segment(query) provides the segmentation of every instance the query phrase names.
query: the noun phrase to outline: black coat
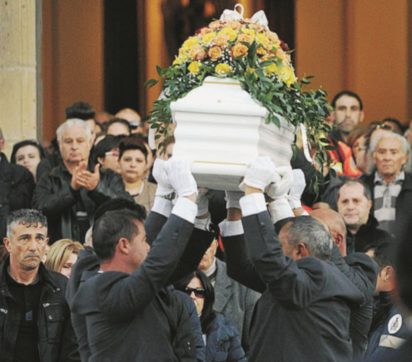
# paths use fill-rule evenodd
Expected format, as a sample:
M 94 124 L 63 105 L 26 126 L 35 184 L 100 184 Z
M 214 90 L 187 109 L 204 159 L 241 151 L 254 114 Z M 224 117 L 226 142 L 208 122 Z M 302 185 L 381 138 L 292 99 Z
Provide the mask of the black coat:
M 3 153 L 0 153 L 0 244 L 2 243 L 3 239 L 6 235 L 6 218 L 10 212 L 24 208 L 30 208 L 35 184 L 32 174 L 25 168 L 21 166 L 9 163 L 6 157 Z
M 364 296 L 355 285 L 332 264 L 312 257 L 306 257 L 296 262 L 284 256 L 267 211 L 243 218 L 243 222 L 249 255 L 254 266 L 246 267 L 247 256 L 243 258 L 244 270 L 248 270 L 249 275 L 242 278 L 258 291 L 265 290 L 256 307 L 250 333 L 251 348 L 249 357 L 251 361 L 350 361 L 352 357 L 352 349 L 349 331 L 349 323 L 352 306 L 359 306 L 364 300 Z M 228 256 L 228 271 L 233 270 L 229 267 L 230 259 Z M 254 267 L 256 273 L 252 277 Z M 239 270 L 236 275 L 243 274 Z
M 63 275 L 48 270 L 40 263 L 39 274 L 43 283 L 43 287 L 40 298 L 38 317 L 38 341 L 39 357 L 42 362 L 47 362 L 80 361 L 77 342 L 72 328 L 69 309 L 65 299 L 65 291 L 67 280 Z M 11 294 L 9 290 L 6 278 L 7 268 L 9 264 L 8 257 L 0 266 L 0 358 L 2 362 L 10 362 L 14 360 L 14 348 L 19 331 L 20 317 L 20 313 L 18 303 Z
M 61 164 L 42 176 L 36 186 L 33 198 L 33 207 L 40 210 L 47 217 L 49 226 L 49 237 L 51 243 L 62 238 L 67 238 L 83 242 L 84 235 L 81 235 L 76 225 L 75 206 L 81 200 L 87 213 L 90 224 L 92 223 L 94 212 L 98 206 L 109 199 L 118 198 L 122 198 L 131 199 L 130 195 L 124 190 L 123 182 L 120 176 L 109 170 L 100 171 L 100 181 L 95 190 L 89 191 L 82 189 L 76 191 L 70 188 L 71 176 L 63 164 Z
M 239 333 L 233 325 L 228 322 L 222 314 L 216 313 L 215 317 L 209 326 L 206 337 L 206 362 L 246 361 L 246 356 L 241 344 Z
M 185 355 L 187 360 L 196 360 L 195 342 L 191 328 L 189 315 L 181 298 L 168 289 L 162 288 L 174 278 L 179 278 L 195 267 L 212 240 L 212 233 L 207 233 L 209 240 L 206 242 L 198 239 L 199 235 L 190 223 L 172 214 L 166 223 L 164 217 L 152 212 L 149 216 L 147 229 L 149 238 L 155 234 L 153 225 L 164 226 L 153 242 L 151 250 L 146 259 L 131 275 L 119 272 L 108 272 L 101 274 L 96 274 L 98 262 L 95 256 L 88 254 L 88 263 L 84 263 L 82 253 L 74 269 L 67 296 L 72 312 L 73 323 L 79 340 L 82 357 L 89 356 L 91 361 L 177 361 L 177 347 L 185 346 L 185 350 L 180 350 L 179 356 Z M 200 255 L 191 258 L 183 256 L 191 254 L 191 250 L 196 250 Z M 85 273 L 83 268 L 87 266 L 95 271 Z M 191 241 L 186 248 L 186 243 L 191 235 Z
M 405 172 L 405 179 L 402 184 L 401 190 L 396 200 L 395 208 L 396 210 L 396 219 L 394 229 L 394 234 L 396 238 L 402 237 L 403 233 L 405 232 L 412 221 L 412 174 Z M 369 187 L 372 193 L 372 202 L 374 199 L 374 182 L 375 172 L 370 175 L 366 175 L 361 177 L 361 178 Z

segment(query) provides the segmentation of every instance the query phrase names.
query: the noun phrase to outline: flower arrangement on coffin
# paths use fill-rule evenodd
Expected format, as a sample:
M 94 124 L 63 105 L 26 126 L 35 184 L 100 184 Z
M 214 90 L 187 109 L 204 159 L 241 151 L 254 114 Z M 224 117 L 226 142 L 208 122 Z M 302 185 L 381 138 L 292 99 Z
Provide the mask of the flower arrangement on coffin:
M 303 91 L 303 86 L 311 82 L 307 77 L 299 81 L 296 76 L 291 61 L 290 53 L 285 45 L 276 34 L 268 29 L 266 18 L 262 10 L 253 16 L 261 19 L 263 14 L 264 20 L 245 19 L 235 11 L 225 10 L 220 20 L 214 21 L 186 40 L 181 47 L 172 65 L 164 69 L 157 66 L 158 73 L 163 82 L 162 96 L 155 102 L 151 112 L 149 122 L 156 131 L 156 137 L 165 137 L 170 130 L 172 119 L 170 104 L 183 97 L 191 90 L 202 85 L 205 78 L 209 76 L 236 79 L 252 98 L 268 110 L 266 121 L 280 126 L 280 115 L 296 126 L 305 125 L 309 142 L 315 151 L 315 159 L 320 166 L 327 162 L 327 141 L 324 137 L 331 131 L 325 120 L 330 111 L 325 92 L 321 89 Z M 150 79 L 147 83 L 150 87 L 158 82 Z

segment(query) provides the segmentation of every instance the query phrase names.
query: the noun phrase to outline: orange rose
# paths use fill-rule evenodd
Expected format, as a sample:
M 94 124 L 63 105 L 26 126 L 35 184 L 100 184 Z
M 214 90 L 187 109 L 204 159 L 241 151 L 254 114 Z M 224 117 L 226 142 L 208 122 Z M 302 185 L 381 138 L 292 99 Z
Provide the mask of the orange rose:
M 248 52 L 248 49 L 244 44 L 240 43 L 236 43 L 231 49 L 231 53 L 233 58 L 241 57 L 245 56 Z
M 200 46 L 196 46 L 192 48 L 189 53 L 190 57 L 194 60 L 202 60 L 205 58 L 206 54 L 205 50 Z
M 221 47 L 226 47 L 228 43 L 229 39 L 229 37 L 225 34 L 220 33 L 215 37 L 214 42 L 214 44 Z
M 243 42 L 249 44 L 251 44 L 254 40 L 254 36 L 250 34 L 245 33 L 241 33 L 240 35 L 239 33 L 238 40 L 239 42 Z
M 258 48 L 257 46 L 256 53 L 261 56 L 267 55 L 267 50 L 261 46 L 259 46 Z
M 220 47 L 216 46 L 214 46 L 208 50 L 208 55 L 211 59 L 211 60 L 215 61 L 220 58 L 221 58 L 222 54 L 222 51 Z

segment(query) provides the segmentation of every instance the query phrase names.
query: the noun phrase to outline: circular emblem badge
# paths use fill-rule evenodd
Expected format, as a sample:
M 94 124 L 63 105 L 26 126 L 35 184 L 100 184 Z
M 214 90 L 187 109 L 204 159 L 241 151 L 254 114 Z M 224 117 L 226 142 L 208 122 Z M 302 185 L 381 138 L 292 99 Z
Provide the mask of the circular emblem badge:
M 402 316 L 399 314 L 395 314 L 395 315 L 391 317 L 388 323 L 388 331 L 390 334 L 394 334 L 398 332 L 400 329 L 402 325 Z

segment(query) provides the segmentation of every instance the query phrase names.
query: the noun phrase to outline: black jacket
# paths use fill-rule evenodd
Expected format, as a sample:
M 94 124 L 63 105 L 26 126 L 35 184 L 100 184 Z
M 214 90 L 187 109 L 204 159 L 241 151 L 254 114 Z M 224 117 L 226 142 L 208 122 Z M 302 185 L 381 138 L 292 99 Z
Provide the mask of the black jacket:
M 191 331 L 186 334 L 184 330 L 176 334 L 176 325 L 190 325 L 188 312 L 181 299 L 176 294 L 162 287 L 168 284 L 172 274 L 177 278 L 187 273 L 186 267 L 177 267 L 193 229 L 193 225 L 172 214 L 153 243 L 147 258 L 131 275 L 119 272 L 106 272 L 101 274 L 83 272 L 79 269 L 82 264 L 82 255 L 74 270 L 74 278 L 80 277 L 78 288 L 74 285 L 69 290 L 67 295 L 72 312 L 73 321 L 77 323 L 79 328 L 75 327 L 76 331 L 81 330 L 82 325 L 87 327 L 80 338 L 80 350 L 89 355 L 89 361 L 177 361 L 179 356 L 185 356 L 183 360 L 196 360 L 195 342 Z M 179 346 L 185 345 L 185 350 L 177 352 L 175 343 L 176 335 L 179 339 Z M 91 258 L 88 263 L 90 267 L 96 266 L 97 260 L 95 256 L 95 262 Z M 172 314 L 177 319 L 171 320 Z
M 43 282 L 43 287 L 40 298 L 38 317 L 38 339 L 39 357 L 42 362 L 79 361 L 78 346 L 73 331 L 70 318 L 70 312 L 65 299 L 65 291 L 67 280 L 63 275 L 49 271 L 40 263 L 39 273 Z M 9 290 L 6 278 L 7 268 L 9 264 L 8 257 L 0 266 L 0 354 L 2 362 L 13 361 L 14 349 L 19 329 L 20 319 L 20 314 L 18 310 L 17 303 L 14 299 Z
M 412 221 L 412 207 L 411 209 L 412 201 L 412 174 L 405 172 L 405 179 L 402 184 L 401 190 L 396 200 L 395 208 L 396 210 L 396 219 L 394 229 L 394 234 L 396 238 L 402 237 L 402 234 L 405 232 Z M 366 175 L 361 177 L 361 178 L 369 187 L 372 193 L 372 200 L 374 200 L 374 182 L 375 172 L 370 175 Z
M 32 174 L 28 170 L 21 166 L 9 163 L 6 157 L 3 153 L 0 153 L 0 245 L 3 239 L 6 235 L 6 218 L 10 212 L 24 208 L 29 208 L 31 205 L 32 197 L 35 185 Z
M 348 254 L 355 252 L 365 252 L 369 249 L 378 245 L 376 244 L 384 240 L 390 242 L 392 241 L 392 237 L 387 231 L 379 229 L 378 223 L 376 219 L 373 215 L 373 210 L 371 210 L 371 213 L 368 219 L 367 223 L 361 226 L 356 234 L 354 235 L 347 229 L 347 250 Z
M 244 269 L 251 271 L 255 267 L 254 281 L 251 276 L 242 278 L 251 285 L 256 284 L 255 290 L 264 292 L 256 306 L 250 334 L 251 348 L 249 357 L 251 361 L 350 361 L 352 357 L 352 349 L 349 331 L 351 307 L 360 305 L 365 298 L 356 286 L 332 264 L 312 257 L 306 257 L 296 262 L 285 256 L 275 235 L 273 226 L 267 211 L 243 218 L 243 222 L 249 255 L 254 267 L 247 268 L 245 263 Z M 230 274 L 229 261 L 228 257 L 228 270 Z
M 42 176 L 36 186 L 33 198 L 33 207 L 42 211 L 48 219 L 49 229 L 49 236 L 51 243 L 62 238 L 68 238 L 82 242 L 84 237 L 80 232 L 77 226 L 75 211 L 76 205 L 80 200 L 83 204 L 90 223 L 92 222 L 95 209 L 104 202 L 113 198 L 122 198 L 131 199 L 129 194 L 124 190 L 124 186 L 120 176 L 109 170 L 100 171 L 100 181 L 95 190 L 89 191 L 82 189 L 76 191 L 70 188 L 71 176 L 63 164 L 51 169 L 51 172 Z

